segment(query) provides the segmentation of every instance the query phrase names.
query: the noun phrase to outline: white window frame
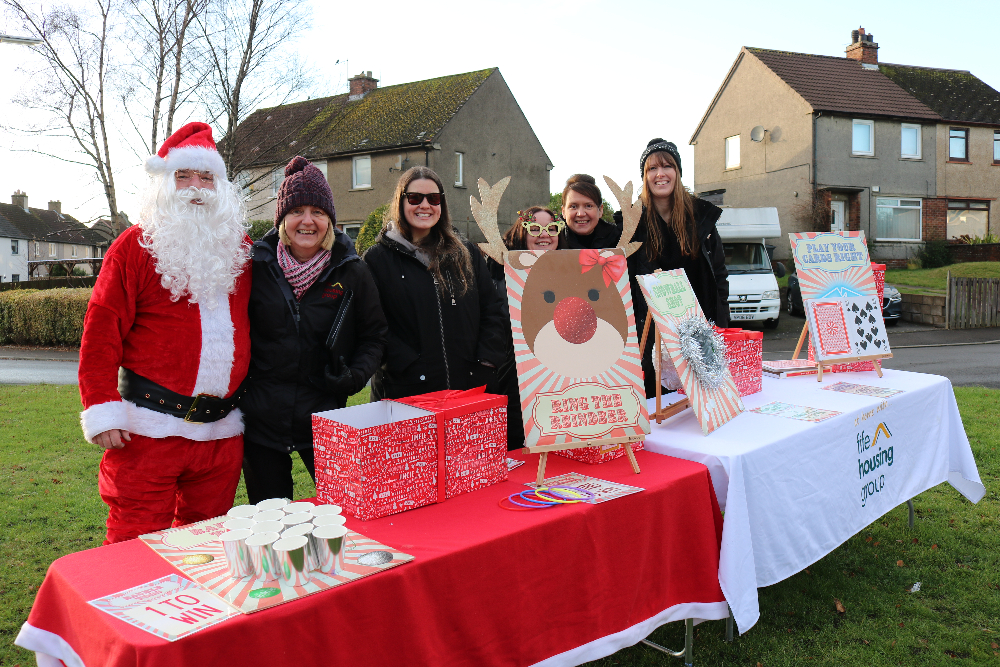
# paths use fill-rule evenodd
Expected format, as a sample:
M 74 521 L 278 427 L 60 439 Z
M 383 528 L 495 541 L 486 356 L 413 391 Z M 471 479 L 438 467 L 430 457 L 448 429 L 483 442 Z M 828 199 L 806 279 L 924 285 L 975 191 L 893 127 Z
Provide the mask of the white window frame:
M 725 137 L 725 155 L 724 170 L 739 169 L 741 165 L 740 144 L 740 134 Z M 735 153 L 735 163 L 732 159 Z
M 283 184 L 284 176 L 284 166 L 278 166 L 273 169 L 271 173 L 271 196 L 275 198 L 278 196 L 282 182 Z
M 455 187 L 464 187 L 464 153 L 456 151 L 455 153 L 456 159 L 456 174 Z
M 342 232 L 351 236 L 350 231 L 355 229 L 356 233 L 352 240 L 355 240 L 361 229 L 363 223 L 357 222 L 349 222 L 347 223 L 340 223 L 339 226 Z
M 77 246 L 75 245 L 71 245 L 71 258 L 77 258 Z
M 922 241 L 923 207 L 923 199 L 914 197 L 892 197 L 886 198 L 878 197 L 875 202 L 876 206 L 876 221 L 875 232 L 876 240 L 881 241 L 891 241 L 918 242 Z M 895 209 L 899 208 L 907 210 L 918 210 L 919 214 L 919 220 L 917 234 L 916 238 L 881 237 L 877 235 L 877 209 L 880 207 L 891 208 Z M 900 200 L 915 201 L 919 202 L 919 207 L 905 206 L 900 205 Z M 896 205 L 886 204 L 879 204 L 879 200 L 896 200 Z
M 40 245 L 38 241 L 34 241 L 34 255 L 36 258 L 40 256 Z
M 11 255 L 19 255 L 19 239 L 11 239 Z
M 874 120 L 854 119 L 852 121 L 851 146 L 851 154 L 855 156 L 874 157 L 875 153 Z M 856 126 L 867 126 L 869 133 L 869 142 L 870 150 L 866 151 L 856 150 L 854 144 L 854 134 Z
M 900 132 L 900 155 L 901 159 L 905 159 L 918 160 L 922 159 L 922 126 L 918 124 L 901 123 Z M 916 131 L 916 154 L 908 154 L 903 152 L 903 132 L 908 129 Z
M 352 189 L 368 189 L 372 188 L 371 167 L 371 155 L 362 155 L 360 156 L 355 156 L 352 160 Z M 368 176 L 367 183 L 359 182 L 358 165 L 362 161 L 367 161 L 368 165 Z
M 49 257 L 56 257 L 56 244 L 51 242 L 49 242 L 48 246 Z

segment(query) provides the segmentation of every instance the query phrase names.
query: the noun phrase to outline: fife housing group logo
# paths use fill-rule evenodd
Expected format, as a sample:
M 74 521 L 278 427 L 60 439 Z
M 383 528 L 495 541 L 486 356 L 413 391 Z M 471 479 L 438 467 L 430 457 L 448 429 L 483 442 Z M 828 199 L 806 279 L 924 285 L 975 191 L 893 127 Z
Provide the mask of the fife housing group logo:
M 864 429 L 856 435 L 856 440 L 858 455 L 858 468 L 859 478 L 863 483 L 861 490 L 861 506 L 865 507 L 869 498 L 881 492 L 885 485 L 885 474 L 874 474 L 884 467 L 892 467 L 893 461 L 893 446 L 887 444 L 892 435 L 885 422 L 880 422 L 876 428 L 873 436 L 869 436 Z

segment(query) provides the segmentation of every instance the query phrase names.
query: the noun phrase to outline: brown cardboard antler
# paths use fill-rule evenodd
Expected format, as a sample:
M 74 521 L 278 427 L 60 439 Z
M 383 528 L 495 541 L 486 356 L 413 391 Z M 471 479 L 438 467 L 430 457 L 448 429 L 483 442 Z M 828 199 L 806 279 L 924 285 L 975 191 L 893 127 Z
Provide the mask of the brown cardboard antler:
M 639 200 L 632 201 L 633 186 L 631 181 L 628 182 L 623 191 L 614 180 L 605 175 L 604 179 L 615 196 L 620 206 L 623 219 L 623 228 L 618 247 L 623 249 L 626 257 L 637 251 L 643 242 L 630 242 L 641 219 L 642 206 Z
M 504 264 L 504 259 L 507 249 L 502 239 L 498 226 L 497 213 L 500 200 L 512 177 L 508 176 L 499 181 L 491 188 L 483 178 L 477 179 L 481 198 L 481 204 L 474 196 L 470 196 L 470 204 L 472 213 L 479 227 L 488 241 L 485 243 L 479 243 L 480 248 L 489 256 L 500 264 Z

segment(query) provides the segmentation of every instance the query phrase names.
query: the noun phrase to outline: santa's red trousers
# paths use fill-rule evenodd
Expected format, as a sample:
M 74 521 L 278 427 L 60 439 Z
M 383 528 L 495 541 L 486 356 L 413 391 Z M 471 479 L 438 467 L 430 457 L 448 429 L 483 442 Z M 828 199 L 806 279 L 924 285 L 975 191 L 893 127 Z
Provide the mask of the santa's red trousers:
M 240 477 L 243 449 L 243 435 L 211 441 L 194 441 L 178 436 L 155 438 L 131 434 L 131 441 L 126 441 L 123 449 L 106 449 L 101 462 L 98 481 L 100 495 L 109 508 L 105 544 L 125 541 L 150 532 L 187 524 L 222 515 L 231 508 Z

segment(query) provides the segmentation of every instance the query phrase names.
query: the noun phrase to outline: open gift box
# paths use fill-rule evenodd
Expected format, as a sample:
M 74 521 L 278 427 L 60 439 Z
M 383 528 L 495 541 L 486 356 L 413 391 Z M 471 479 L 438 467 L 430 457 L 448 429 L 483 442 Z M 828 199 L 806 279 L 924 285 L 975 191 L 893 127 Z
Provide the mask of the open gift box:
M 488 394 L 479 388 L 466 391 L 443 391 L 395 400 L 388 400 L 313 414 L 313 432 L 317 496 L 322 501 L 340 505 L 348 515 L 365 521 L 427 505 L 507 479 L 506 450 L 506 397 Z
M 745 396 L 760 392 L 762 388 L 762 346 L 763 332 L 759 331 L 744 330 L 739 328 L 715 328 L 720 333 L 724 339 L 726 347 L 726 357 L 729 369 L 740 395 Z

